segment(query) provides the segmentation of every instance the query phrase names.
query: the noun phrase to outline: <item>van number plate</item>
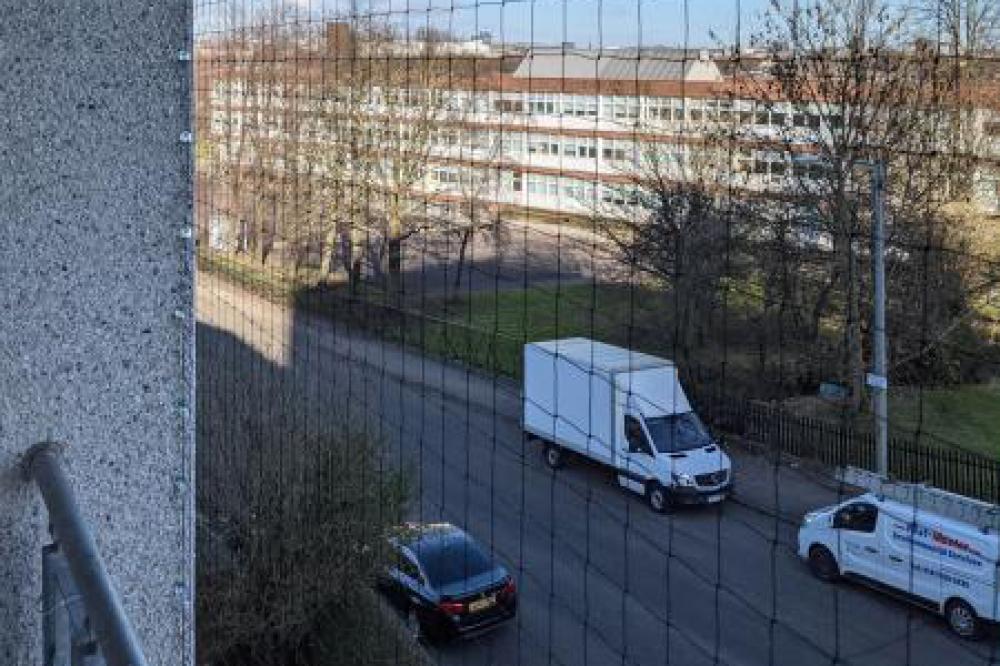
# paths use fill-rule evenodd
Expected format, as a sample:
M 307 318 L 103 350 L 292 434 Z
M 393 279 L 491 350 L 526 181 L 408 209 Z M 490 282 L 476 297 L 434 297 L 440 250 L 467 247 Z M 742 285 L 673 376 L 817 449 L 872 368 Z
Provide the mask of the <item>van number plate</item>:
M 714 495 L 710 495 L 705 499 L 709 503 L 716 503 L 721 501 L 724 499 L 724 495 L 720 494 L 716 494 Z
M 468 607 L 469 607 L 470 612 L 480 612 L 488 609 L 495 605 L 496 601 L 495 595 L 491 595 L 482 599 L 470 602 Z

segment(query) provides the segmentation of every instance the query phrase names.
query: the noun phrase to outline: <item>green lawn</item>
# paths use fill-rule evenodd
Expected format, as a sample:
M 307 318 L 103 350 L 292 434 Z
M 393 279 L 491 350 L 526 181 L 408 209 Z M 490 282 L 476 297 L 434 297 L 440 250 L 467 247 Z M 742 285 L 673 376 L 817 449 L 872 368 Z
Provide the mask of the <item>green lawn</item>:
M 891 395 L 889 408 L 890 420 L 896 427 L 911 432 L 919 430 L 932 436 L 993 457 L 1000 455 L 1000 384 L 992 384 L 918 390 L 908 389 L 898 390 Z
M 668 324 L 663 315 L 663 293 L 646 288 L 611 285 L 570 284 L 541 286 L 525 290 L 475 293 L 459 300 L 436 302 L 429 307 L 432 319 L 421 324 L 423 331 L 422 345 L 427 351 L 454 358 L 460 358 L 494 371 L 516 377 L 520 375 L 521 349 L 525 342 L 565 337 L 584 336 L 641 350 L 670 356 Z

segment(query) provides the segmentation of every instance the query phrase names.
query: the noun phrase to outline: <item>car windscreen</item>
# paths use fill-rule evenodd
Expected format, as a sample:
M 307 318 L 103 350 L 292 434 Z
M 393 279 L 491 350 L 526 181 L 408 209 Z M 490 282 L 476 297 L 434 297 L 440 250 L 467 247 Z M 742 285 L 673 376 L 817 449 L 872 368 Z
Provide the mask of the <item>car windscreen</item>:
M 659 417 L 646 418 L 645 421 L 656 450 L 661 453 L 672 453 L 686 451 L 712 444 L 709 433 L 697 415 L 693 412 Z
M 448 539 L 442 541 L 416 544 L 413 549 L 431 584 L 435 587 L 440 587 L 476 576 L 491 570 L 493 565 L 476 544 L 467 539 Z

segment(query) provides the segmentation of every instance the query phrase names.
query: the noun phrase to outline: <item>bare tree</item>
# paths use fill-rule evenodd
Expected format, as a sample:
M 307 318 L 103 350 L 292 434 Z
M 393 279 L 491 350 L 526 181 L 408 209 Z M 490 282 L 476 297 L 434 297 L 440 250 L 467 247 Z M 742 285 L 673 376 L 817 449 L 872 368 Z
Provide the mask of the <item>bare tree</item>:
M 461 166 L 446 168 L 438 173 L 449 175 L 449 182 L 435 184 L 436 202 L 430 209 L 432 218 L 427 225 L 432 232 L 457 241 L 458 253 L 453 285 L 455 290 L 459 289 L 464 274 L 469 249 L 477 237 L 484 236 L 492 239 L 497 259 L 501 257 L 508 239 L 508 232 L 495 201 L 500 182 L 499 175 L 494 166 L 500 158 L 501 150 L 500 137 L 492 135 L 488 130 L 472 126 L 471 104 L 465 104 L 461 116 L 465 121 L 457 126 L 446 128 L 439 133 L 436 144 L 445 148 L 459 146 Z
M 427 217 L 420 214 L 424 202 L 422 191 L 427 172 L 434 131 L 446 116 L 446 98 L 441 89 L 443 81 L 433 41 L 423 41 L 416 48 L 397 38 L 391 26 L 368 17 L 361 23 L 357 19 L 344 23 L 343 35 L 347 35 L 323 60 L 321 108 L 322 140 L 317 143 L 315 159 L 320 182 L 315 186 L 326 223 L 323 265 L 329 271 L 338 244 L 347 246 L 344 259 L 355 286 L 360 278 L 365 248 L 377 247 L 377 257 L 372 266 L 376 273 L 386 276 L 389 293 L 397 294 L 401 286 L 402 244 L 425 225 Z
M 595 195 L 598 225 L 618 250 L 623 261 L 641 276 L 646 276 L 667 287 L 668 309 L 674 316 L 668 331 L 676 335 L 675 344 L 683 355 L 688 355 L 694 346 L 704 341 L 708 317 L 719 305 L 724 279 L 738 271 L 728 259 L 733 256 L 742 231 L 732 222 L 746 219 L 738 211 L 739 201 L 722 198 L 720 186 L 729 170 L 725 151 L 707 140 L 694 149 L 678 144 L 648 140 L 639 142 L 635 152 L 617 168 L 619 184 L 605 186 Z
M 860 260 L 866 251 L 870 213 L 866 164 L 878 161 L 887 165 L 892 178 L 890 190 L 895 219 L 925 220 L 940 200 L 937 184 L 949 167 L 947 160 L 933 159 L 939 152 L 942 101 L 948 90 L 931 53 L 913 48 L 906 12 L 883 0 L 831 0 L 797 3 L 775 0 L 757 42 L 771 49 L 770 77 L 745 78 L 761 108 L 779 111 L 784 122 L 779 128 L 784 145 L 803 146 L 790 165 L 796 203 L 807 210 L 815 225 L 832 239 L 832 262 L 820 288 L 820 294 L 835 293 L 843 304 L 843 375 L 850 387 L 852 408 L 860 408 L 864 390 L 864 325 L 862 288 L 867 270 Z M 835 301 L 826 295 L 823 302 Z
M 989 109 L 996 109 L 1000 100 L 996 85 L 1000 72 L 994 57 L 1000 48 L 1000 3 L 981 0 L 914 0 L 913 30 L 916 36 L 931 46 L 939 60 L 940 76 L 946 80 L 950 91 L 946 110 L 948 121 L 944 127 L 954 166 L 951 177 L 946 180 L 950 200 L 968 202 L 972 200 L 977 177 L 968 178 L 970 172 L 976 176 L 990 148 L 991 138 L 987 129 L 990 119 Z

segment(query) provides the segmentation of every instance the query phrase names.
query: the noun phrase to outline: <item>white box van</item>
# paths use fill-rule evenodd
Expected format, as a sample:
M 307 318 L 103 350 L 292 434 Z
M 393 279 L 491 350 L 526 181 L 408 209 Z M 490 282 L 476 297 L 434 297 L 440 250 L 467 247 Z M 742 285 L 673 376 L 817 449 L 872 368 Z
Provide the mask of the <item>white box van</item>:
M 997 621 L 1000 617 L 1000 597 L 998 593 L 998 544 L 996 507 L 927 486 L 884 482 L 878 489 L 837 505 L 810 512 L 804 518 L 798 534 L 798 552 L 818 578 L 830 581 L 846 575 L 902 594 L 906 598 L 943 614 L 952 630 L 964 638 L 975 638 L 981 635 L 984 621 Z
M 671 361 L 582 338 L 574 338 L 526 344 L 524 351 L 523 427 L 529 439 L 542 440 L 546 463 L 555 469 L 563 464 L 567 450 L 615 469 L 620 485 L 645 496 L 653 509 L 661 513 L 676 503 L 711 503 L 723 500 L 732 490 L 731 462 L 691 408 Z

